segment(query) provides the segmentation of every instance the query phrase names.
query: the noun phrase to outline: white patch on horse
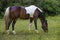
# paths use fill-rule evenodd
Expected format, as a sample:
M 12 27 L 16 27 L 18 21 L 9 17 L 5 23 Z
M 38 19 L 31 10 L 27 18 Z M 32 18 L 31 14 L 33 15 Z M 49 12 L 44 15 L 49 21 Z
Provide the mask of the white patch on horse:
M 5 15 L 3 16 L 8 16 L 9 14 L 9 8 L 11 7 L 8 7 L 5 12 Z
M 34 5 L 29 5 L 31 6 L 25 7 L 25 8 L 27 12 L 26 13 L 26 14 L 30 14 L 30 18 L 31 16 L 32 18 L 35 11 L 37 8 L 42 12 L 42 10 Z
M 33 17 L 33 15 L 37 7 L 33 5 L 30 6 L 26 7 L 25 6 L 26 12 L 27 10 L 26 14 L 30 14 L 30 17 Z

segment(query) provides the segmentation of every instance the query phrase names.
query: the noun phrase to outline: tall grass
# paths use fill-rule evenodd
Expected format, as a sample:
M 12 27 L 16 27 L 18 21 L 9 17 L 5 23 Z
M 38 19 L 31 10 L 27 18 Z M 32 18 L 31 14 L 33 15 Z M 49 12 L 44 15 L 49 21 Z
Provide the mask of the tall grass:
M 4 19 L 0 19 L 0 40 L 60 40 L 60 16 L 56 16 L 52 17 L 48 16 L 50 17 L 47 17 L 48 23 L 48 29 L 49 29 L 48 33 L 46 33 L 42 30 L 40 20 L 38 18 L 38 23 L 37 21 L 39 33 L 37 34 L 35 31 L 34 24 L 32 23 L 31 31 L 30 33 L 28 29 L 29 21 L 30 20 L 24 20 L 18 19 L 16 25 L 15 24 L 15 29 L 17 34 L 15 35 L 12 34 L 12 29 L 11 31 L 12 27 L 11 25 L 10 28 L 10 34 L 8 36 L 5 32 L 5 30 Z

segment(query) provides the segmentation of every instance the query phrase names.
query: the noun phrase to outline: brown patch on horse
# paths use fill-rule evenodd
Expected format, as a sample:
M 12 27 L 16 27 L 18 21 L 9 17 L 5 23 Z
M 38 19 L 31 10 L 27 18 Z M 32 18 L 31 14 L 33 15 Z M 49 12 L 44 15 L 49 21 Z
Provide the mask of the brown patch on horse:
M 15 19 L 20 17 L 22 19 L 28 19 L 29 18 L 29 14 L 26 14 L 26 10 L 24 8 L 16 6 L 12 6 L 14 7 L 11 7 L 10 13 L 8 14 L 10 14 L 10 18 Z
M 9 15 L 11 19 L 15 19 L 19 17 L 20 10 L 21 8 L 17 6 L 15 6 L 11 7 L 12 8 L 8 11 L 10 11 Z
M 20 17 L 20 18 L 25 19 L 29 19 L 29 14 L 26 14 L 26 12 L 25 8 L 22 8 L 21 6 Z

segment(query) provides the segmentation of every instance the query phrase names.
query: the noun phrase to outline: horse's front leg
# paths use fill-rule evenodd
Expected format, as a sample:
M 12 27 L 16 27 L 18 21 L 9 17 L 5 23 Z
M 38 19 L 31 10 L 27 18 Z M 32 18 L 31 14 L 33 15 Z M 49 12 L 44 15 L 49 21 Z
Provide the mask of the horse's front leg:
M 30 32 L 30 28 L 32 25 L 33 18 L 31 16 L 30 18 L 29 29 Z
M 37 27 L 37 18 L 34 19 L 35 29 L 36 33 L 39 33 Z
M 16 34 L 16 33 L 14 29 L 14 25 L 15 27 L 16 20 L 13 20 L 12 25 L 12 33 L 15 34 Z

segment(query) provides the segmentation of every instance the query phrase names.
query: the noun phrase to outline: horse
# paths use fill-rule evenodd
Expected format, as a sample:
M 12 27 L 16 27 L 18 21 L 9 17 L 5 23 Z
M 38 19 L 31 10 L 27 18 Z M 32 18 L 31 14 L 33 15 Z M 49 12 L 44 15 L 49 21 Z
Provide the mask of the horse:
M 27 7 L 21 6 L 13 6 L 7 7 L 4 15 L 5 23 L 5 28 L 7 33 L 9 34 L 9 29 L 11 22 L 12 24 L 12 33 L 15 34 L 16 34 L 15 30 L 14 29 L 15 24 L 17 19 L 19 18 L 25 20 L 25 19 L 29 19 L 30 20 L 29 27 L 29 31 L 32 24 L 32 21 L 34 21 L 35 29 L 36 32 L 39 33 L 38 31 L 37 24 L 37 19 L 39 18 L 41 22 L 42 26 L 42 30 L 43 28 L 44 32 L 48 32 L 48 24 L 45 16 L 43 11 L 41 9 L 34 5 L 31 5 Z

